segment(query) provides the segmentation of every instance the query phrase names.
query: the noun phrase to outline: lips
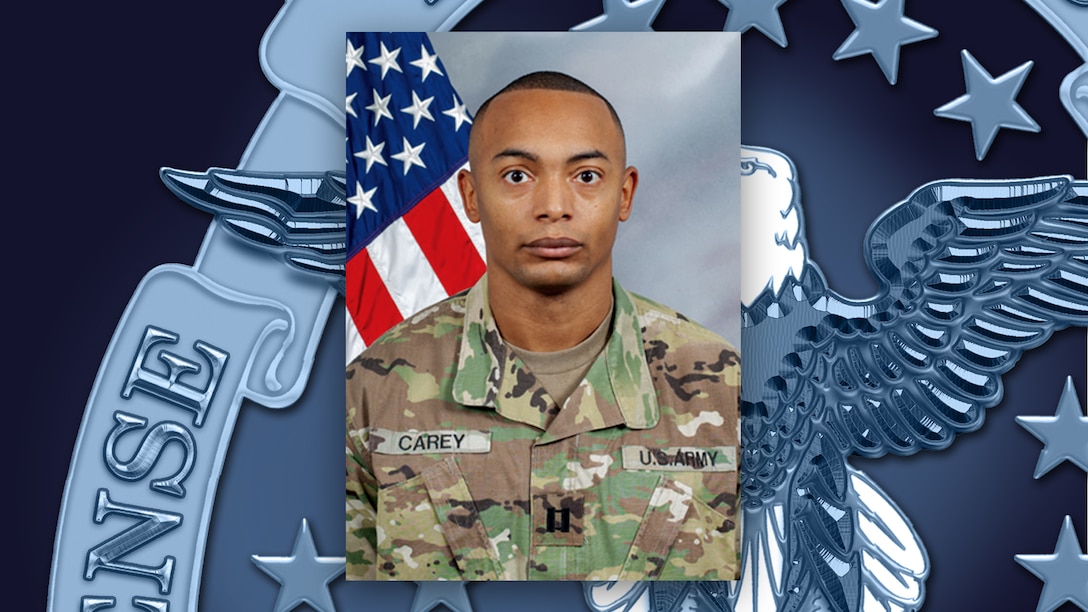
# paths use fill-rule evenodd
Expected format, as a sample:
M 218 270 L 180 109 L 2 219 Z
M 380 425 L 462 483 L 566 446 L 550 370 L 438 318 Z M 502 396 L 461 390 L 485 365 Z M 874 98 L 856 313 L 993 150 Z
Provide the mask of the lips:
M 565 237 L 546 237 L 534 240 L 526 244 L 524 248 L 532 254 L 545 259 L 559 259 L 568 257 L 581 249 L 582 245 L 579 241 Z

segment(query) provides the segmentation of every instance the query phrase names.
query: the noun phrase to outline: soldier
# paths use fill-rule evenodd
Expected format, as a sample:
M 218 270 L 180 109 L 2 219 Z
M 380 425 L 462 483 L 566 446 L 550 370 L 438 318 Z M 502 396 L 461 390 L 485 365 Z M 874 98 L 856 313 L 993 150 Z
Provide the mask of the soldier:
M 538 72 L 516 79 L 480 107 L 469 139 L 470 170 L 457 176 L 468 219 L 480 223 L 487 247 L 487 273 L 473 288 L 428 308 L 390 330 L 347 367 L 347 575 L 349 579 L 578 580 L 733 580 L 738 572 L 739 499 L 737 491 L 739 355 L 726 341 L 668 308 L 626 291 L 612 277 L 612 248 L 619 223 L 630 216 L 639 173 L 627 164 L 623 128 L 611 104 L 588 85 L 562 73 Z

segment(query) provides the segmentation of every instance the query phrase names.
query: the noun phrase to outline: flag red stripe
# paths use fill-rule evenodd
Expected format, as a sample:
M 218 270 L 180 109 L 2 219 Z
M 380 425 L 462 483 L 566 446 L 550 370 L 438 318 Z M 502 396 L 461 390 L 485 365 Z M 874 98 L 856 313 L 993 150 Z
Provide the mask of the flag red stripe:
M 364 342 L 368 345 L 372 344 L 380 335 L 403 319 L 384 283 L 371 260 L 368 252 L 364 249 L 349 260 L 346 265 L 347 282 L 345 303 L 349 313 Z
M 411 210 L 403 218 L 442 285 L 450 296 L 473 285 L 485 272 L 485 264 L 441 189 L 435 189 Z

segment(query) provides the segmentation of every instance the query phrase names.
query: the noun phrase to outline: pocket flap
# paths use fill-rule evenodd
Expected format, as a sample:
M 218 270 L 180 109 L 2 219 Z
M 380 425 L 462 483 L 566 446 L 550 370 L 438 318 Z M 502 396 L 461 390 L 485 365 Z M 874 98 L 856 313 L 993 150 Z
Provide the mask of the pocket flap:
M 466 580 L 493 580 L 501 578 L 502 567 L 492 546 L 463 476 L 453 457 L 448 457 L 423 471 L 420 475 L 423 479 L 438 519 L 438 523 L 450 547 L 453 558 Z

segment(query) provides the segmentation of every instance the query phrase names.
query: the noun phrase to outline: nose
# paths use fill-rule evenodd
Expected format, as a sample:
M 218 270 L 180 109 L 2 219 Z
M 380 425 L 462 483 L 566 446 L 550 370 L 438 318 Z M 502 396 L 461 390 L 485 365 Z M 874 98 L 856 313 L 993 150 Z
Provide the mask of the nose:
M 572 191 L 564 178 L 560 176 L 549 176 L 540 180 L 534 192 L 534 214 L 538 220 L 545 220 L 556 221 L 570 218 L 573 211 L 573 195 Z

